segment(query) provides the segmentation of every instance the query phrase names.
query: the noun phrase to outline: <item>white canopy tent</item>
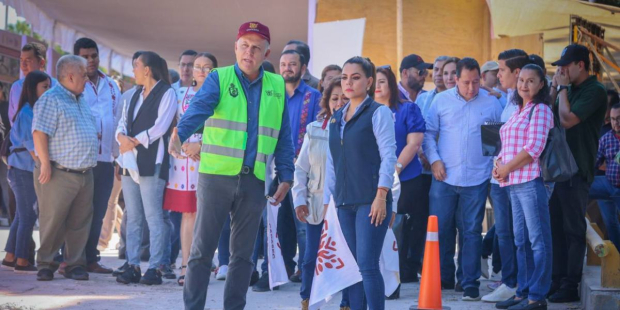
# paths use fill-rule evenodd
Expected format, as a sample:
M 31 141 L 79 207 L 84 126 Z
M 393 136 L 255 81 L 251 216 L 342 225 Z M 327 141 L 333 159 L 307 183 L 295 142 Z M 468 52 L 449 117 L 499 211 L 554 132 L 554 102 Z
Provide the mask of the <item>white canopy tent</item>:
M 276 61 L 287 40 L 296 39 L 306 41 L 308 36 L 308 1 L 263 0 L 259 1 L 241 0 L 224 1 L 208 0 L 185 0 L 167 1 L 133 0 L 0 0 L 4 4 L 14 7 L 18 15 L 26 18 L 36 32 L 49 42 L 60 45 L 63 50 L 72 52 L 74 41 L 81 37 L 90 37 L 98 43 L 100 51 L 101 66 L 132 77 L 131 56 L 137 50 L 151 50 L 156 52 L 168 61 L 170 68 L 178 69 L 178 55 L 185 49 L 193 49 L 197 51 L 208 51 L 217 56 L 220 66 L 234 63 L 233 46 L 239 26 L 245 21 L 258 20 L 270 27 L 272 56 L 268 59 Z

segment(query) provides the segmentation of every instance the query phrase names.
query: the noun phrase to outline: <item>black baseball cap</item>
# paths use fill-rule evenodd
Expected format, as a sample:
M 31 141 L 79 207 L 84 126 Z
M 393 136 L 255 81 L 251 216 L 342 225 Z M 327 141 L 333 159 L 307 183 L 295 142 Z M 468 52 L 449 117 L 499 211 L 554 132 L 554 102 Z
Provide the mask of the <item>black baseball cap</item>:
M 414 67 L 421 70 L 424 69 L 431 69 L 433 66 L 433 64 L 427 63 L 424 62 L 422 58 L 418 55 L 414 54 L 412 54 L 403 58 L 402 62 L 401 63 L 399 71 L 402 72 L 402 70 L 408 69 Z
M 571 44 L 564 48 L 562 52 L 561 57 L 559 60 L 552 63 L 553 66 L 564 66 L 574 62 L 585 61 L 589 61 L 589 52 L 588 48 L 582 45 L 576 44 Z

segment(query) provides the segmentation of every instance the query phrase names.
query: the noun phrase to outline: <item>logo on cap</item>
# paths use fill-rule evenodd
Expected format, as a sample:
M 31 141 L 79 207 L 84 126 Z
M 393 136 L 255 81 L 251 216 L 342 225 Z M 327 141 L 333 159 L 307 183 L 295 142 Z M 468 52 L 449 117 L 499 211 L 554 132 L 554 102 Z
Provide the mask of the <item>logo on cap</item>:
M 238 95 L 238 90 L 232 82 L 229 87 L 229 91 L 228 89 L 230 96 L 232 96 L 234 98 L 236 98 Z
M 563 57 L 567 51 L 568 48 L 564 48 L 561 54 L 561 57 Z
M 250 29 L 254 29 L 258 28 L 258 24 L 256 23 L 249 23 L 249 27 Z

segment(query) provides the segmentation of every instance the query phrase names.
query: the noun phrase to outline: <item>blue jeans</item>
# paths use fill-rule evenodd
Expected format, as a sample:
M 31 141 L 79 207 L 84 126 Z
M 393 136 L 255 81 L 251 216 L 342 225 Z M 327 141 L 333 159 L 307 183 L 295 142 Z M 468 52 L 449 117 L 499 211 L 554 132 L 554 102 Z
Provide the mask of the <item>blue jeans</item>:
M 308 223 L 306 233 L 306 247 L 305 251 L 304 264 L 302 267 L 302 272 L 301 276 L 302 280 L 300 294 L 302 300 L 309 299 L 311 291 L 315 268 L 322 228 L 323 228 L 323 221 L 319 224 L 315 225 Z
M 11 225 L 9 235 L 5 249 L 9 253 L 14 253 L 17 258 L 28 259 L 30 255 L 30 242 L 32 238 L 33 230 L 34 225 L 37 219 L 37 215 L 34 209 L 37 199 L 34 188 L 33 172 L 28 171 L 15 168 L 8 169 L 8 182 L 15 196 L 16 202 L 16 212 L 15 217 Z
M 479 287 L 478 279 L 481 275 L 481 268 L 480 261 L 482 246 L 482 224 L 488 188 L 488 179 L 479 185 L 467 187 L 454 186 L 433 179 L 430 194 L 430 214 L 438 216 L 441 272 L 442 281 L 449 283 L 454 283 L 454 266 L 453 259 L 455 251 L 455 225 L 459 230 L 459 240 L 462 235 L 462 245 L 459 252 L 462 256 L 459 263 L 462 268 L 462 275 L 461 286 L 465 289 L 471 287 Z
M 620 211 L 620 189 L 613 186 L 606 176 L 595 176 L 594 182 L 592 183 L 589 194 L 591 199 L 597 199 L 597 201 L 604 224 L 606 228 L 609 239 L 619 250 L 620 248 L 620 223 L 618 219 L 618 211 Z
M 385 292 L 384 283 L 379 266 L 379 260 L 384 240 L 389 224 L 389 220 L 387 217 L 380 226 L 376 226 L 370 222 L 369 214 L 371 209 L 371 205 L 360 205 L 356 206 L 344 206 L 338 207 L 338 217 L 342 231 L 348 246 L 356 260 L 362 276 L 363 281 L 349 287 L 348 291 L 351 310 L 366 309 L 366 302 L 369 309 L 374 310 L 381 310 L 385 309 Z M 392 207 L 391 204 L 386 204 L 386 214 L 391 214 Z
M 230 237 L 231 229 L 230 224 L 231 220 L 229 216 L 226 220 L 222 229 L 220 237 L 218 243 L 218 266 L 228 265 L 230 258 Z
M 122 181 L 123 193 L 126 207 L 127 219 L 126 251 L 129 264 L 139 266 L 140 262 L 140 246 L 142 241 L 143 223 L 147 224 L 150 234 L 150 248 L 149 269 L 158 268 L 163 261 L 166 248 L 169 244 L 170 236 L 168 233 L 169 228 L 164 220 L 163 199 L 163 195 L 166 182 L 158 177 L 161 165 L 157 165 L 155 172 L 155 176 L 139 177 L 139 184 L 135 183 L 130 176 L 122 176 Z
M 517 250 L 518 273 L 517 277 L 518 285 L 516 295 L 521 298 L 527 298 L 532 301 L 544 300 L 551 286 L 551 274 L 553 259 L 549 208 L 547 191 L 541 177 L 535 180 L 510 186 L 510 192 L 512 207 L 515 242 Z
M 511 288 L 515 288 L 517 284 L 517 271 L 516 250 L 514 242 L 514 236 L 512 224 L 513 220 L 508 187 L 501 187 L 497 184 L 491 184 L 490 196 L 493 203 L 495 223 L 495 231 L 498 241 L 502 265 L 502 282 Z

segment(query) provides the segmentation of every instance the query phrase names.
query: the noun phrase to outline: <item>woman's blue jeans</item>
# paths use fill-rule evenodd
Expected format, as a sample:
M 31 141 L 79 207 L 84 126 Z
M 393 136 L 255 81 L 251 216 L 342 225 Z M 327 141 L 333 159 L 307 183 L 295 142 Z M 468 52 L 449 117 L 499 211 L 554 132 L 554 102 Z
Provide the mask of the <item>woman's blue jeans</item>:
M 351 310 L 357 310 L 366 309 L 366 302 L 369 310 L 385 310 L 385 293 L 384 282 L 380 271 L 379 260 L 383 244 L 388 227 L 391 215 L 391 204 L 386 204 L 386 214 L 388 215 L 381 225 L 377 226 L 371 223 L 370 213 L 371 205 L 364 205 L 342 206 L 338 207 L 338 217 L 344 237 L 352 253 L 356 260 L 362 276 L 363 281 L 349 287 L 348 291 Z
M 30 250 L 30 242 L 32 238 L 33 230 L 34 225 L 37 219 L 37 215 L 34 209 L 37 199 L 34 188 L 33 176 L 33 172 L 28 171 L 15 168 L 8 169 L 8 181 L 11 188 L 14 193 L 16 201 L 16 215 L 11 225 L 5 251 L 9 253 L 14 253 L 17 258 L 28 259 Z
M 551 286 L 552 256 L 552 246 L 549 208 L 547 191 L 541 177 L 522 184 L 511 185 L 509 191 L 511 196 L 515 242 L 517 249 L 518 272 L 517 277 L 518 286 L 516 295 L 521 298 L 527 298 L 532 301 L 544 300 Z

